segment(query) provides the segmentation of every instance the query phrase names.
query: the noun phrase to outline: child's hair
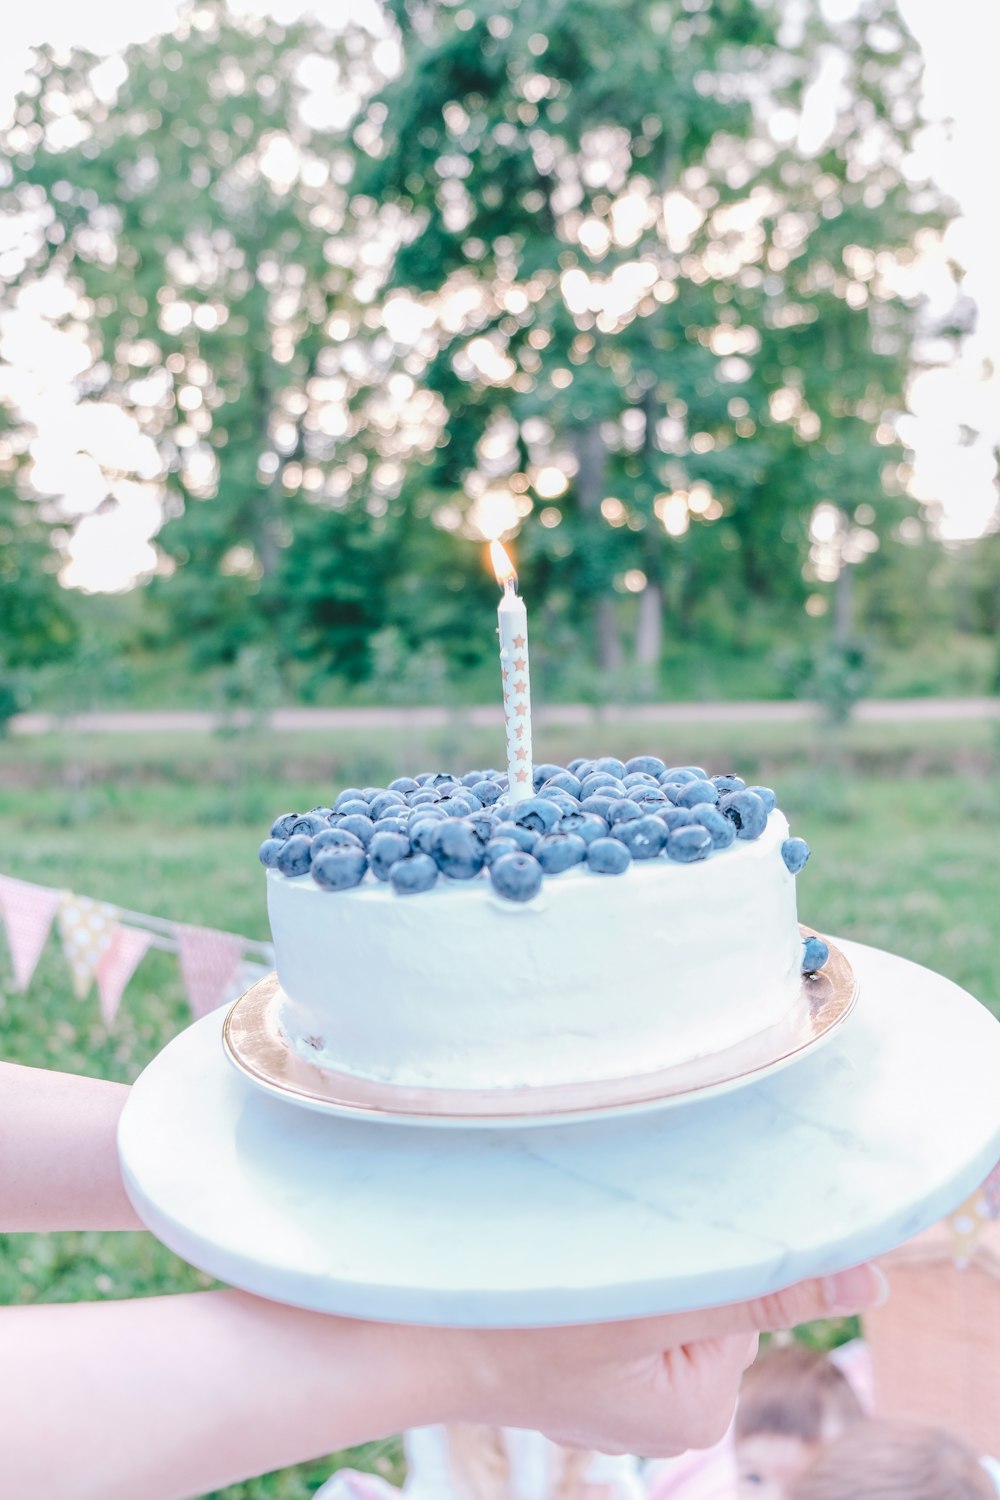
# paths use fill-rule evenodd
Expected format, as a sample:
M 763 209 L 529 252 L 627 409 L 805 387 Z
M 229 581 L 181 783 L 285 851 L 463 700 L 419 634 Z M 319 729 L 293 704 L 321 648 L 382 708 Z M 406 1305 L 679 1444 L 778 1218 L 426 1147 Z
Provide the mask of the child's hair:
M 994 1484 L 972 1449 L 966 1443 L 944 1430 L 905 1422 L 872 1419 L 833 1442 L 792 1486 L 787 1500 L 998 1500 Z
M 734 1435 L 737 1442 L 761 1434 L 788 1436 L 809 1444 L 825 1443 L 866 1416 L 846 1377 L 828 1356 L 799 1344 L 767 1347 L 743 1377 L 735 1422 Z
M 447 1427 L 449 1465 L 456 1494 L 463 1500 L 508 1500 L 512 1493 L 509 1457 L 501 1428 L 486 1425 L 452 1424 Z M 565 1450 L 552 1488 L 550 1500 L 575 1500 L 581 1492 L 586 1472 L 594 1455 L 587 1451 Z

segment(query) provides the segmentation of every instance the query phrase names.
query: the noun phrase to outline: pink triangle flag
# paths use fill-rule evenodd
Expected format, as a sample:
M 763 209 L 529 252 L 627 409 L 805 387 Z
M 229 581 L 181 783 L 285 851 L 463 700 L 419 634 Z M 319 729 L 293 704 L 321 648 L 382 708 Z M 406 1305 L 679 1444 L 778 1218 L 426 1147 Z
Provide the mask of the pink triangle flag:
M 0 876 L 0 902 L 11 958 L 16 988 L 24 991 L 32 977 L 48 935 L 61 898 L 59 892 L 6 876 Z
M 123 993 L 136 968 L 152 942 L 152 934 L 144 930 L 119 924 L 112 934 L 110 944 L 100 956 L 95 970 L 102 1018 L 109 1028 L 116 1018 Z
M 228 987 L 242 965 L 245 939 L 231 933 L 195 926 L 178 924 L 176 928 L 181 970 L 192 1013 L 197 1017 L 203 1016 L 227 999 Z

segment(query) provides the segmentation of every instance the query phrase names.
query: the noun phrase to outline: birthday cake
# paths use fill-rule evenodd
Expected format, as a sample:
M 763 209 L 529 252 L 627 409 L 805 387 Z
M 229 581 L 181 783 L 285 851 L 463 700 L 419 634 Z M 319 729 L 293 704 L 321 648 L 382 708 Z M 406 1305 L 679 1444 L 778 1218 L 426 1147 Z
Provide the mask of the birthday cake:
M 819 939 L 803 940 L 797 923 L 795 877 L 808 856 L 766 787 L 749 787 L 739 778 L 641 756 L 625 762 L 608 758 L 534 767 L 534 795 L 508 802 L 507 776 L 495 771 L 403 777 L 386 788 L 348 788 L 329 806 L 279 816 L 261 847 L 280 990 L 279 1023 L 288 1042 L 314 1065 L 400 1085 L 460 1089 L 506 1089 L 635 1077 L 725 1050 L 779 1023 L 801 995 L 802 974 L 817 970 L 828 955 Z

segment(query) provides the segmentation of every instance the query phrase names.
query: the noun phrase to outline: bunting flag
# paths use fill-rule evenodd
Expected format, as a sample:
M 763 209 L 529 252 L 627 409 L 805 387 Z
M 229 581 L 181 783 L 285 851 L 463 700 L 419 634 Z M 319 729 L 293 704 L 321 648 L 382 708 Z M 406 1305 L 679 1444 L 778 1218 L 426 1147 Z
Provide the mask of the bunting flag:
M 231 985 L 239 972 L 244 957 L 244 938 L 227 932 L 195 926 L 177 924 L 176 929 L 181 970 L 191 1010 L 196 1017 L 201 1017 L 225 1001 Z
M 12 964 L 16 989 L 25 990 L 36 967 L 50 930 L 60 899 L 59 892 L 6 876 L 0 876 L 0 903 Z
M 955 1263 L 960 1266 L 968 1265 L 980 1240 L 984 1235 L 989 1225 L 1000 1219 L 1000 1163 L 998 1163 L 981 1186 L 952 1213 L 946 1218 L 952 1235 Z
M 117 924 L 117 909 L 109 903 L 65 891 L 59 894 L 58 918 L 64 952 L 72 973 L 74 992 L 78 1000 L 85 998 L 95 978 L 99 962 L 111 944 Z
M 96 968 L 96 979 L 99 995 L 101 1016 L 109 1028 L 116 1018 L 122 996 L 138 965 L 153 940 L 153 933 L 120 924 L 113 929 L 110 943 L 100 956 Z

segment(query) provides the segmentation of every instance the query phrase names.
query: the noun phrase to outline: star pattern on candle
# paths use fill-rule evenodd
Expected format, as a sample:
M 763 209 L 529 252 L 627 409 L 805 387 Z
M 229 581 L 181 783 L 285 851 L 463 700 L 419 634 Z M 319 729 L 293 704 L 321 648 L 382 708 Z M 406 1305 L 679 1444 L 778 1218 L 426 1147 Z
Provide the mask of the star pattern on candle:
M 518 725 L 514 728 L 514 732 L 518 740 L 522 739 L 524 734 L 524 726 Z
M 513 638 L 513 643 L 516 650 L 524 650 L 526 643 L 526 636 L 520 635 Z
M 514 659 L 514 668 L 516 672 L 523 673 L 527 668 L 527 661 L 525 657 L 520 657 Z
M 523 678 L 515 681 L 513 685 L 515 693 L 524 693 L 527 689 L 527 684 Z
M 516 773 L 516 778 L 518 782 L 528 782 L 528 770 L 518 770 Z
M 516 704 L 514 711 L 518 717 L 523 717 L 527 711 L 525 704 Z
M 519 747 L 516 752 L 516 760 L 523 761 L 526 759 L 527 753 L 523 747 Z

